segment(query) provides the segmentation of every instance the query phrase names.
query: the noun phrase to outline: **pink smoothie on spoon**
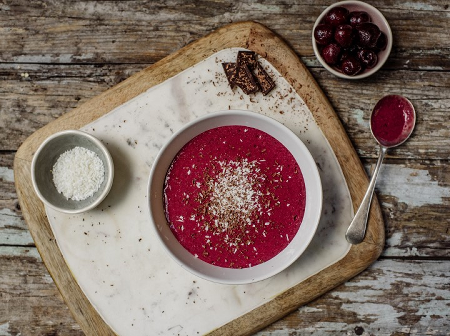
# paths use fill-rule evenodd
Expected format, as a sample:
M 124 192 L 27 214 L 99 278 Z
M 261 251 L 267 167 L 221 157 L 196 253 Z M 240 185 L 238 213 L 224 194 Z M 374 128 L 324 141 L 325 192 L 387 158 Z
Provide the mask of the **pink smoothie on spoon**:
M 406 140 L 409 136 L 415 124 L 415 115 L 413 106 L 408 100 L 401 96 L 395 95 L 390 95 L 382 98 L 376 105 L 372 113 L 371 120 L 371 129 L 374 136 L 382 146 L 388 147 L 397 146 Z

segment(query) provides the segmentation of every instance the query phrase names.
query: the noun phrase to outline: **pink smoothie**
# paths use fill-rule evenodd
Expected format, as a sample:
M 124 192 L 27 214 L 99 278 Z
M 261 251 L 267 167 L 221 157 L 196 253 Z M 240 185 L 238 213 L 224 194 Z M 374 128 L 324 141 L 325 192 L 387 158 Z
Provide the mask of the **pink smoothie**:
M 381 145 L 388 147 L 401 143 L 408 137 L 415 123 L 414 109 L 410 102 L 402 96 L 390 95 L 381 99 L 376 105 L 372 114 L 371 121 L 371 125 L 372 133 Z
M 271 259 L 283 250 L 295 236 L 301 224 L 305 210 L 306 194 L 304 181 L 299 166 L 290 152 L 276 139 L 262 131 L 244 126 L 225 126 L 209 130 L 197 136 L 183 147 L 173 161 L 167 173 L 164 190 L 166 216 L 171 229 L 178 240 L 190 253 L 211 264 L 229 268 L 245 268 L 257 265 Z

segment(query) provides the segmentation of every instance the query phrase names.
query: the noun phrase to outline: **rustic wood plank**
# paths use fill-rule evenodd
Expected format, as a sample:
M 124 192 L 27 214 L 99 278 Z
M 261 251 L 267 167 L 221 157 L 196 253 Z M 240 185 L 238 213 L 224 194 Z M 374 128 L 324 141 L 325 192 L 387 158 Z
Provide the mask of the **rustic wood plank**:
M 0 184 L 2 192 L 0 194 L 0 200 L 6 200 L 11 199 L 16 197 L 15 189 L 13 184 L 14 180 L 14 173 L 12 169 L 13 168 L 14 152 L 8 152 L 4 153 L 0 153 Z
M 35 245 L 27 226 L 22 216 L 18 212 L 14 203 L 14 202 L 0 201 L 0 246 L 33 246 Z
M 14 157 L 14 153 L 0 153 L 0 235 L 0 246 L 7 245 L 34 246 L 34 242 L 30 234 L 27 226 L 22 216 L 14 185 L 13 161 Z
M 389 163 L 382 168 L 376 189 L 379 197 L 386 225 L 386 247 L 382 256 L 397 257 L 413 257 L 450 258 L 450 166 L 448 161 L 421 161 L 417 163 L 409 161 L 388 160 Z M 376 164 L 372 162 L 372 167 Z
M 100 94 L 143 68 L 144 64 L 131 67 L 125 65 L 115 66 L 100 66 L 96 65 L 78 66 L 59 66 L 31 64 L 24 65 L 0 64 L 0 77 L 2 84 L 0 88 L 0 150 L 15 150 L 30 134 L 89 99 Z
M 0 247 L 0 336 L 33 335 L 56 335 L 79 336 L 83 335 L 79 326 L 72 318 L 68 308 L 61 297 L 47 270 L 41 260 L 36 248 L 12 247 Z
M 447 72 L 425 71 L 380 71 L 372 77 L 359 81 L 342 81 L 322 69 L 316 78 L 338 113 L 360 157 L 377 157 L 378 147 L 376 142 L 371 136 L 369 130 L 370 113 L 378 100 L 382 97 L 389 94 L 396 94 L 403 95 L 409 98 L 415 107 L 417 118 L 416 127 L 411 137 L 406 143 L 399 147 L 389 151 L 389 157 L 407 158 L 448 159 L 450 155 L 447 151 L 450 147 L 450 132 L 449 127 L 444 127 L 450 107 L 450 77 Z M 313 71 L 314 75 L 318 74 L 317 70 Z
M 82 335 L 79 326 L 72 320 L 65 304 L 57 298 L 58 292 L 52 282 L 36 289 L 35 284 L 44 283 L 47 273 L 35 249 L 16 245 L 34 245 L 17 205 L 17 196 L 11 181 L 13 152 L 33 132 L 54 119 L 126 78 L 229 21 L 253 19 L 266 24 L 286 39 L 312 72 L 330 99 L 367 169 L 373 164 L 376 153 L 375 143 L 367 134 L 368 114 L 376 96 L 392 92 L 404 94 L 413 100 L 419 115 L 418 127 L 412 139 L 387 158 L 377 189 L 387 227 L 385 257 L 416 258 L 441 258 L 439 262 L 382 260 L 361 275 L 268 328 L 259 335 L 311 334 L 318 335 L 343 334 L 402 335 L 449 334 L 448 316 L 441 313 L 443 308 L 448 308 L 448 285 L 449 217 L 448 119 L 449 99 L 450 41 L 447 36 L 449 5 L 443 1 L 370 2 L 383 12 L 391 24 L 395 37 L 393 53 L 381 72 L 364 81 L 353 82 L 339 80 L 322 69 L 312 52 L 310 36 L 313 20 L 330 1 L 304 1 L 293 3 L 272 0 L 256 2 L 245 0 L 234 3 L 208 0 L 196 3 L 156 1 L 144 3 L 136 1 L 78 2 L 31 1 L 0 2 L 0 142 L 0 335 Z M 390 288 L 379 288 L 383 284 Z
M 450 109 L 450 77 L 447 72 L 427 71 L 381 71 L 368 79 L 357 81 L 344 81 L 335 77 L 323 69 L 312 69 L 312 73 L 333 105 L 360 157 L 371 158 L 377 156 L 377 146 L 369 132 L 369 122 L 370 112 L 377 100 L 383 96 L 391 93 L 404 95 L 411 99 L 417 111 L 417 127 L 411 139 L 400 147 L 389 152 L 390 157 L 409 158 L 447 159 L 450 155 L 450 128 L 442 126 Z M 0 76 L 3 80 L 0 93 L 0 150 L 15 150 L 33 132 L 91 98 L 101 93 L 142 69 L 145 65 L 58 65 L 24 64 L 18 65 L 0 64 Z
M 360 334 L 364 331 L 364 335 L 445 335 L 450 329 L 448 310 L 450 294 L 450 286 L 447 280 L 450 276 L 450 262 L 422 261 L 406 261 L 385 259 L 377 261 L 357 277 L 301 308 L 257 334 L 261 336 L 301 335 Z M 0 336 L 55 335 L 63 335 L 74 336 L 83 334 L 71 316 L 57 289 L 44 266 L 35 248 L 12 247 L 0 247 Z
M 286 318 L 275 323 L 256 335 L 265 336 L 298 335 L 375 335 L 379 336 L 388 335 L 404 336 L 417 335 L 448 335 L 450 328 L 449 310 L 450 302 L 450 285 L 448 281 L 450 274 L 450 262 L 428 261 L 414 261 L 380 260 L 371 266 L 357 277 L 309 304 L 300 308 Z
M 33 63 L 153 63 L 193 41 L 227 23 L 248 20 L 260 21 L 285 38 L 297 53 L 308 57 L 306 64 L 316 63 L 313 56 L 310 32 L 316 18 L 330 2 L 323 0 L 319 1 L 281 2 L 276 0 L 259 2 L 247 0 L 234 3 L 222 0 L 189 2 L 177 1 L 169 4 L 165 1 L 142 2 L 138 1 L 79 2 L 75 3 L 64 1 L 54 2 L 49 0 L 31 3 L 23 0 L 0 6 L 0 28 L 3 32 L 0 62 Z M 448 25 L 448 9 L 445 4 L 416 1 L 401 3 L 374 1 L 370 2 L 383 12 L 391 25 L 395 38 L 393 56 L 386 66 L 390 69 L 427 69 L 450 70 L 450 60 L 442 56 L 450 47 L 446 32 Z M 438 49 L 435 42 L 440 41 Z

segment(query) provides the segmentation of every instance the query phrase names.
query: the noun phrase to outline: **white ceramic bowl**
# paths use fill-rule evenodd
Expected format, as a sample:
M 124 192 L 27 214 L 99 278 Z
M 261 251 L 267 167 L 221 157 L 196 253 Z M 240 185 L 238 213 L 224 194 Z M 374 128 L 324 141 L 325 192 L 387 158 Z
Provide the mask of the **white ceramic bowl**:
M 114 176 L 114 168 L 113 161 L 107 149 L 100 141 L 90 134 L 76 130 L 68 130 L 56 133 L 47 138 L 40 146 L 34 155 L 31 168 L 32 182 L 35 190 L 39 198 L 48 206 L 58 211 L 68 213 L 80 213 L 95 208 L 106 197 L 111 188 Z M 105 171 L 105 175 L 104 180 L 99 189 L 94 195 L 84 200 L 77 201 L 70 199 L 66 199 L 65 196 L 58 192 L 54 184 L 53 179 L 52 168 L 61 154 L 78 146 L 85 148 L 94 152 L 102 160 Z
M 368 77 L 378 71 L 384 64 L 388 58 L 391 51 L 393 38 L 391 29 L 387 21 L 380 11 L 371 5 L 361 1 L 342 1 L 333 4 L 326 8 L 317 19 L 312 30 L 312 43 L 314 52 L 317 58 L 324 68 L 338 77 L 346 79 L 360 79 Z M 377 54 L 378 58 L 378 63 L 371 69 L 366 69 L 362 72 L 354 76 L 350 76 L 343 73 L 335 67 L 327 64 L 320 54 L 319 46 L 317 44 L 314 37 L 314 31 L 318 24 L 320 24 L 329 10 L 337 6 L 347 8 L 350 12 L 357 11 L 364 11 L 368 13 L 371 18 L 373 23 L 377 25 L 384 34 L 386 34 L 387 40 L 387 45 L 385 49 Z
M 270 118 L 251 112 L 232 110 L 209 114 L 188 124 L 172 136 L 165 146 L 161 150 L 156 158 L 151 170 L 148 189 L 150 216 L 156 234 L 165 250 L 184 268 L 198 276 L 211 281 L 227 284 L 243 284 L 259 281 L 270 277 L 282 271 L 294 262 L 306 249 L 313 237 L 317 228 L 321 213 L 322 201 L 322 190 L 320 176 L 315 162 L 307 148 L 297 136 L 285 126 Z M 280 253 L 268 261 L 250 268 L 238 269 L 225 268 L 212 265 L 195 257 L 182 246 L 173 234 L 166 220 L 163 199 L 163 189 L 166 173 L 173 159 L 182 147 L 196 136 L 210 129 L 229 125 L 241 125 L 255 128 L 265 132 L 277 139 L 291 152 L 299 165 L 304 178 L 306 190 L 306 206 L 303 220 L 298 232 L 287 247 Z

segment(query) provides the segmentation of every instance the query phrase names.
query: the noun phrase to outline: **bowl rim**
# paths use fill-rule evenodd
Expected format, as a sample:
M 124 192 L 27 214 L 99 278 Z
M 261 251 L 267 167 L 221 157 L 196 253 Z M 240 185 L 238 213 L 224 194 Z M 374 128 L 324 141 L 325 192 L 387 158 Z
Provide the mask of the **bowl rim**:
M 46 205 L 57 211 L 65 213 L 74 214 L 81 213 L 93 209 L 103 201 L 111 189 L 114 177 L 114 164 L 111 156 L 105 145 L 98 139 L 92 135 L 83 131 L 77 130 L 65 130 L 53 134 L 45 139 L 38 148 L 33 156 L 31 167 L 31 174 L 33 187 L 40 200 Z M 68 209 L 57 206 L 47 200 L 42 194 L 36 181 L 36 165 L 37 159 L 47 144 L 58 137 L 68 134 L 74 134 L 78 136 L 89 138 L 105 155 L 109 173 L 107 179 L 104 189 L 93 202 L 80 209 Z
M 385 63 L 389 57 L 392 49 L 393 41 L 393 36 L 392 31 L 388 22 L 382 13 L 375 7 L 367 3 L 362 1 L 352 0 L 347 0 L 335 3 L 325 8 L 318 17 L 315 22 L 312 31 L 312 44 L 315 55 L 324 68 L 339 78 L 356 80 L 357 79 L 362 79 L 370 76 L 378 71 Z M 331 9 L 338 6 L 342 6 L 345 7 L 345 5 L 359 5 L 370 9 L 378 15 L 381 21 L 386 25 L 387 29 L 386 35 L 388 43 L 386 47 L 385 52 L 386 57 L 382 60 L 378 62 L 376 66 L 369 70 L 365 72 L 352 76 L 347 75 L 341 72 L 336 70 L 325 62 L 320 54 L 319 49 L 314 37 L 314 31 L 317 26 L 322 20 L 326 13 Z
M 286 126 L 274 119 L 256 112 L 233 109 L 231 110 L 223 110 L 206 114 L 189 122 L 182 127 L 170 137 L 159 151 L 153 163 L 149 176 L 147 194 L 147 199 L 150 222 L 153 230 L 166 253 L 179 265 L 193 274 L 199 277 L 213 282 L 230 285 L 249 284 L 267 279 L 285 270 L 296 261 L 304 252 L 310 244 L 315 235 L 321 218 L 323 202 L 323 195 L 322 184 L 319 171 L 315 161 L 309 150 L 300 138 Z M 315 203 L 317 215 L 313 224 L 305 224 L 304 227 L 308 225 L 313 226 L 311 230 L 306 233 L 300 230 L 301 226 L 290 242 L 283 251 L 287 250 L 297 236 L 299 232 L 303 232 L 303 237 L 307 237 L 303 241 L 301 248 L 295 251 L 295 257 L 285 263 L 279 268 L 271 270 L 259 276 L 246 277 L 245 279 L 226 279 L 223 277 L 206 274 L 187 264 L 178 257 L 167 244 L 162 233 L 154 219 L 152 211 L 152 182 L 157 169 L 157 164 L 161 159 L 165 152 L 180 134 L 200 123 L 206 120 L 231 114 L 262 120 L 277 127 L 298 140 L 297 144 L 303 147 L 305 156 L 312 168 L 315 180 L 308 183 L 314 183 L 317 188 L 318 195 Z M 226 268 L 210 264 L 200 259 L 195 258 L 208 266 L 234 274 L 252 269 L 269 262 L 282 253 L 280 253 L 264 263 L 247 268 L 239 269 Z M 185 144 L 193 138 L 182 142 Z M 251 125 L 246 125 L 250 127 L 258 128 Z M 215 128 L 221 126 L 216 126 L 209 129 Z M 189 251 L 185 251 L 192 256 Z

